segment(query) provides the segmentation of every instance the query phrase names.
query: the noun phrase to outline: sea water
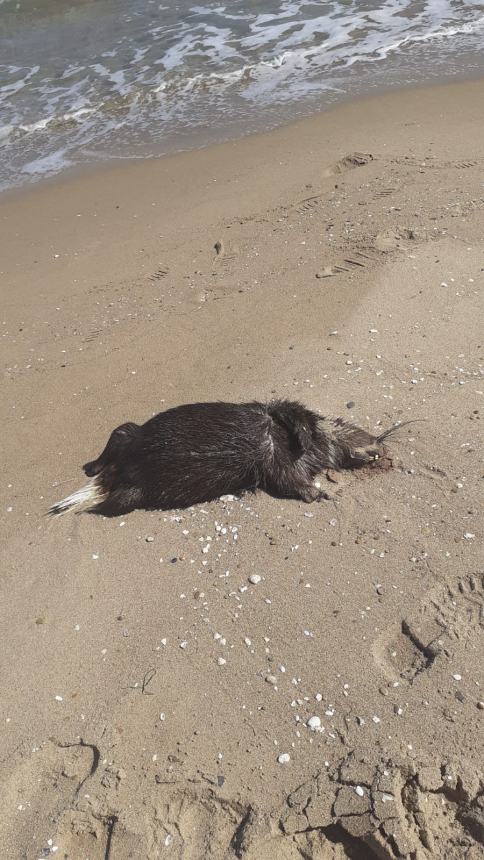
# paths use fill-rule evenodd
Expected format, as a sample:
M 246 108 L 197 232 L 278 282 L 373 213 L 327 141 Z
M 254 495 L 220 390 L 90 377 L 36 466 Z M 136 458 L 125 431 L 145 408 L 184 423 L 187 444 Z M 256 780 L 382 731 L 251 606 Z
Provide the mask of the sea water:
M 154 0 L 0 0 L 0 189 L 33 182 L 71 167 L 114 159 L 142 158 L 198 147 L 272 127 L 326 108 L 342 100 L 390 87 L 480 76 L 484 71 L 484 4 L 469 0 L 330 0 L 324 3 L 313 0 L 232 0 L 224 4 L 215 0 L 165 2 Z

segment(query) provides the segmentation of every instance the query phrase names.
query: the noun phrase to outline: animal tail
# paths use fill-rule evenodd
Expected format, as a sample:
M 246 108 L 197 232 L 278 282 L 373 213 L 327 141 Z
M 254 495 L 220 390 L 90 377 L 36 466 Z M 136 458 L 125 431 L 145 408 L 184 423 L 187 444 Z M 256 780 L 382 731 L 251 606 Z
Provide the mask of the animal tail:
M 48 516 L 60 516 L 69 512 L 79 513 L 83 511 L 89 511 L 105 500 L 105 492 L 101 483 L 98 475 L 81 488 L 65 498 L 51 506 L 48 511 Z

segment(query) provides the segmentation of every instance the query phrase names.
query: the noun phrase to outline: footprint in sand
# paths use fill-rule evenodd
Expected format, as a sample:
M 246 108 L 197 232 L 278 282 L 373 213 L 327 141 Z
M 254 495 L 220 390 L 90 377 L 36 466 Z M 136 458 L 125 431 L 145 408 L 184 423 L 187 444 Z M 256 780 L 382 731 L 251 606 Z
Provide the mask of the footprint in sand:
M 294 210 L 298 215 L 312 215 L 323 202 L 323 195 L 315 195 L 310 197 L 302 199 L 296 206 Z
M 85 783 L 97 768 L 99 754 L 96 748 L 82 743 L 64 745 L 49 739 L 38 749 L 25 756 L 21 756 L 12 767 L 9 777 L 2 787 L 2 814 L 0 818 L 0 840 L 3 858 L 40 857 L 55 829 L 52 823 L 63 809 L 75 802 Z
M 240 250 L 234 245 L 225 243 L 223 240 L 217 240 L 214 245 L 215 257 L 214 262 L 217 268 L 220 266 L 226 267 L 230 267 L 233 262 L 237 259 Z
M 167 276 L 169 272 L 169 267 L 165 265 L 161 265 L 158 269 L 149 276 L 148 275 L 148 280 L 153 281 L 161 280 Z
M 324 175 L 329 176 L 343 173 L 350 170 L 365 166 L 374 160 L 374 156 L 369 153 L 354 152 L 347 155 L 340 159 L 336 164 L 324 171 Z
M 408 246 L 408 242 L 417 241 L 419 238 L 418 234 L 413 228 L 399 228 L 397 229 L 390 229 L 377 234 L 374 243 L 376 249 L 382 252 L 386 252 L 400 249 L 405 250 Z
M 55 836 L 53 840 L 58 848 L 59 856 L 64 860 L 109 860 L 109 859 L 124 860 L 141 856 L 133 851 L 115 854 L 112 853 L 114 832 L 116 825 L 116 816 L 97 817 L 90 812 L 72 809 L 67 809 L 60 817 L 55 826 Z M 137 839 L 137 849 L 140 850 L 140 843 Z M 129 846 L 128 838 L 125 843 Z M 130 847 L 134 849 L 134 844 Z
M 83 344 L 91 343 L 92 342 L 96 340 L 102 333 L 102 329 L 91 329 L 87 335 L 83 338 Z
M 436 602 L 441 622 L 451 631 L 453 637 L 460 638 L 467 637 L 470 632 L 475 632 L 484 629 L 484 574 L 479 573 L 469 575 L 460 579 L 448 588 L 442 599 Z
M 392 196 L 394 194 L 399 190 L 393 187 L 387 187 L 389 188 L 384 188 L 377 191 L 373 194 L 373 199 L 380 199 Z
M 484 628 L 484 573 L 463 577 L 450 586 L 439 588 L 430 593 L 414 615 L 402 620 L 400 626 L 394 626 L 383 633 L 372 645 L 372 653 L 376 664 L 390 683 L 398 679 L 406 680 L 411 684 L 420 673 L 431 668 L 437 658 L 442 652 L 443 636 L 448 640 L 466 641 Z
M 400 625 L 395 626 L 384 632 L 372 645 L 372 654 L 375 662 L 385 677 L 387 681 L 406 680 L 411 684 L 420 673 L 432 666 L 437 653 L 431 643 L 425 644 L 416 636 L 408 622 L 403 620 Z
M 315 278 L 322 279 L 334 276 L 343 272 L 351 272 L 360 269 L 365 269 L 378 262 L 379 256 L 378 250 L 366 249 L 365 251 L 361 250 L 357 250 L 349 256 L 343 259 L 341 263 L 325 267 L 316 273 Z
M 220 800 L 211 793 L 203 791 L 180 790 L 161 796 L 156 808 L 156 814 L 152 823 L 153 837 L 159 847 L 170 846 L 171 856 L 185 860 L 197 860 L 201 857 L 229 855 L 230 845 L 239 826 L 246 813 L 246 809 L 230 802 Z
M 452 166 L 458 169 L 467 169 L 473 167 L 478 166 L 479 162 L 474 160 L 465 160 L 461 161 L 457 161 L 452 163 Z
M 84 857 L 93 860 L 135 860 L 168 856 L 176 860 L 199 860 L 203 857 L 234 859 L 242 856 L 247 860 L 271 860 L 275 855 L 282 860 L 301 860 L 301 855 L 290 840 L 272 832 L 265 822 L 259 822 L 247 807 L 216 797 L 214 793 L 185 786 L 178 788 L 174 787 L 158 793 L 155 801 L 147 806 L 142 816 L 136 813 L 131 817 L 129 806 L 118 814 L 94 815 L 91 811 L 67 810 L 62 819 L 56 833 L 56 842 L 64 860 L 79 860 Z

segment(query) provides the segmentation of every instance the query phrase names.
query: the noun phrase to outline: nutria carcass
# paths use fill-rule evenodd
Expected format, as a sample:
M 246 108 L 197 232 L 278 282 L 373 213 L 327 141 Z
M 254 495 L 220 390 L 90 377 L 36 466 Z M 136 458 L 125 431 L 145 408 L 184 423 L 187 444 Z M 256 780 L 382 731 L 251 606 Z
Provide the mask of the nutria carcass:
M 230 494 L 262 489 L 272 495 L 311 502 L 326 497 L 315 484 L 315 477 L 324 470 L 354 469 L 373 464 L 385 455 L 384 441 L 403 425 L 398 423 L 377 436 L 340 418 L 326 418 L 297 402 L 275 400 L 268 403 L 257 402 L 241 403 L 211 402 L 182 405 L 160 413 L 143 424 L 125 423 L 114 430 L 100 456 L 82 467 L 90 480 L 86 485 L 50 508 L 50 515 L 87 511 L 110 515 L 125 513 L 136 508 L 155 509 L 182 508 Z

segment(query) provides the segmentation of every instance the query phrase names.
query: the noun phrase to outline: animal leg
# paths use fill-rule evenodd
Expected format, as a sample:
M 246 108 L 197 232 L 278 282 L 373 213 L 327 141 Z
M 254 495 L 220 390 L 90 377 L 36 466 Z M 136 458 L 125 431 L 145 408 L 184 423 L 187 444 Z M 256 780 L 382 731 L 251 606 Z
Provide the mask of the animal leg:
M 299 495 L 302 500 L 307 503 L 316 502 L 314 501 L 330 500 L 331 498 L 327 493 L 318 488 L 312 484 L 299 490 Z

